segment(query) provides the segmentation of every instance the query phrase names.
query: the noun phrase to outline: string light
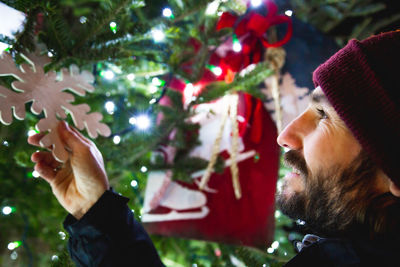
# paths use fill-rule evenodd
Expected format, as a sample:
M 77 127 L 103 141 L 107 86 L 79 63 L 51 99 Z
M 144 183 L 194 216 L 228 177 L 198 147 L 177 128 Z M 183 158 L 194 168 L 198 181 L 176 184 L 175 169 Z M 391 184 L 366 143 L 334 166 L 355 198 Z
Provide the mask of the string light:
M 253 7 L 257 7 L 261 5 L 262 4 L 262 0 L 251 0 L 251 4 Z
M 149 92 L 152 94 L 156 93 L 158 91 L 158 87 L 154 86 L 155 85 L 150 85 L 149 88 Z
M 60 258 L 56 255 L 53 255 L 51 258 L 52 261 L 58 261 L 59 259 Z
M 138 186 L 138 182 L 136 180 L 132 180 L 130 184 L 133 188 L 136 188 Z
M 27 134 L 28 136 L 32 136 L 36 134 L 36 131 L 32 129 L 30 130 L 29 130 Z
M 121 140 L 120 136 L 116 135 L 113 137 L 113 140 L 114 144 L 118 145 L 121 141 Z
M 236 52 L 240 52 L 242 49 L 242 47 L 239 41 L 237 40 L 236 39 L 233 43 L 233 50 Z
M 12 213 L 13 212 L 13 208 L 9 206 L 5 206 L 4 208 L 3 206 L 2 212 L 4 215 L 8 215 Z
M 212 2 L 208 4 L 208 5 L 205 12 L 206 15 L 213 15 L 217 12 L 220 2 L 219 4 L 219 0 L 216 0 Z
M 165 38 L 165 36 L 164 32 L 158 29 L 153 29 L 151 32 L 153 38 L 155 42 L 160 42 L 164 40 Z
M 148 169 L 146 168 L 148 167 L 142 166 L 140 170 L 140 171 L 144 173 L 147 172 Z
M 159 78 L 155 77 L 153 78 L 152 79 L 152 84 L 155 86 L 161 86 L 162 84 L 162 82 Z
M 16 260 L 18 256 L 18 253 L 15 251 L 13 251 L 10 256 L 10 257 L 12 260 Z
M 289 16 L 289 17 L 293 15 L 293 11 L 291 10 L 286 10 L 285 13 L 285 15 Z
M 54 56 L 52 52 L 48 51 L 50 52 L 47 53 L 48 57 L 53 57 Z
M 148 116 L 143 114 L 136 117 L 136 125 L 139 129 L 144 130 L 145 130 L 150 127 L 151 123 L 151 122 Z
M 171 9 L 169 8 L 164 8 L 162 12 L 163 16 L 168 18 L 172 18 L 174 17 Z
M 133 81 L 135 78 L 135 74 L 131 73 L 127 75 L 127 79 L 131 81 Z
M 108 71 L 104 71 L 104 77 L 109 80 L 112 80 L 115 76 L 114 72 L 110 70 L 106 70 Z
M 279 242 L 278 241 L 274 241 L 271 245 L 271 248 L 276 249 L 279 247 Z
M 267 250 L 268 253 L 272 254 L 274 251 L 275 250 L 271 247 L 270 246 Z
M 149 104 L 153 104 L 156 103 L 157 100 L 154 98 L 150 100 L 149 103 Z
M 9 146 L 9 143 L 7 141 L 3 141 L 3 143 L 2 144 L 7 147 Z
M 22 243 L 21 241 L 13 241 L 15 242 L 10 242 L 7 247 L 9 250 L 13 250 L 19 247 Z
M 58 233 L 61 240 L 65 240 L 66 239 L 66 235 L 65 232 L 61 231 Z
M 32 176 L 35 178 L 39 178 L 40 176 L 39 171 L 38 173 L 35 169 L 32 173 Z
M 79 20 L 81 24 L 85 24 L 87 22 L 87 18 L 85 16 L 81 16 Z
M 221 68 L 217 66 L 212 66 L 211 64 L 210 69 L 216 76 L 220 76 L 222 73 L 223 72 Z
M 111 101 L 107 101 L 105 104 L 105 108 L 107 112 L 107 113 L 112 114 L 114 113 L 115 109 L 115 104 Z
M 130 119 L 129 117 L 129 122 L 131 125 L 135 125 L 137 120 L 136 119 L 135 117 L 131 117 Z
M 117 31 L 117 26 L 116 22 L 110 22 L 109 27 L 110 25 L 110 30 L 115 34 Z

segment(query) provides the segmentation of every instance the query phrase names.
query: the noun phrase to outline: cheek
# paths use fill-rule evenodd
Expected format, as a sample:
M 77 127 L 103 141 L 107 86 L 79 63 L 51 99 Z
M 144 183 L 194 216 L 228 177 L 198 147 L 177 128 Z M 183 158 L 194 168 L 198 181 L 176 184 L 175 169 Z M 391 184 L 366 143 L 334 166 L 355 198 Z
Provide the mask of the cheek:
M 359 154 L 361 147 L 355 138 L 347 131 L 340 129 L 332 129 L 328 127 L 321 127 L 321 129 L 317 130 L 311 135 L 308 136 L 304 143 L 304 156 L 310 171 L 315 171 L 319 169 L 328 169 L 334 166 L 344 166 L 348 164 Z

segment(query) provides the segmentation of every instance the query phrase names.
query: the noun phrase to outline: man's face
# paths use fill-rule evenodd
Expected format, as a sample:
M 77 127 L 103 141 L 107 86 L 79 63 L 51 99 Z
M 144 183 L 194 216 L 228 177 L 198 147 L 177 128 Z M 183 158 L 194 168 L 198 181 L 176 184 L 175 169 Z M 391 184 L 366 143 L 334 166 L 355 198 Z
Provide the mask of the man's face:
M 359 212 L 364 209 L 368 202 L 366 198 L 374 196 L 386 190 L 376 179 L 377 169 L 369 157 L 362 151 L 361 146 L 329 103 L 320 87 L 314 89 L 309 107 L 299 116 L 286 127 L 278 137 L 278 144 L 290 150 L 284 156 L 286 164 L 294 169 L 284 177 L 284 184 L 277 198 L 277 202 L 283 212 L 294 218 L 304 219 L 310 226 L 321 232 L 330 233 L 344 230 L 356 220 Z

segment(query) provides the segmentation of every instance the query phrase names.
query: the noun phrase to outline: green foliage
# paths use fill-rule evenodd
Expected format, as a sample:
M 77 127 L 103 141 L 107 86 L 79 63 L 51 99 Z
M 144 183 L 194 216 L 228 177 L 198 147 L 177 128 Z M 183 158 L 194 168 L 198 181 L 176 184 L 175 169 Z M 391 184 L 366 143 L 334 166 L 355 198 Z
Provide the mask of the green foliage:
M 384 1 L 380 2 L 369 0 L 356 0 L 352 1 L 336 0 L 318 0 L 314 1 L 294 0 L 290 0 L 296 13 L 299 18 L 309 23 L 314 25 L 323 32 L 334 35 L 339 45 L 345 45 L 349 39 L 355 38 L 360 39 L 364 39 L 371 35 L 379 32 L 386 27 L 400 22 L 400 12 L 389 17 L 383 17 L 379 14 L 386 9 L 387 5 Z M 347 33 L 338 35 L 334 34 L 345 24 Z M 390 29 L 395 30 L 396 28 Z
M 103 121 L 111 127 L 113 134 L 121 136 L 121 141 L 117 146 L 113 141 L 113 136 L 94 140 L 104 157 L 111 185 L 120 193 L 131 198 L 129 205 L 134 212 L 136 218 L 140 220 L 147 174 L 140 169 L 145 165 L 150 171 L 172 169 L 174 179 L 190 181 L 190 174 L 206 167 L 207 161 L 189 156 L 191 149 L 199 144 L 198 135 L 199 125 L 190 122 L 194 105 L 211 101 L 231 92 L 244 91 L 262 99 L 258 85 L 273 72 L 267 63 L 257 64 L 254 69 L 237 75 L 232 83 L 216 82 L 209 84 L 197 99 L 186 107 L 182 103 L 182 95 L 170 88 L 170 78 L 174 77 L 187 82 L 195 83 L 201 78 L 211 53 L 210 47 L 216 47 L 232 34 L 231 30 L 215 31 L 215 25 L 219 17 L 215 14 L 208 15 L 204 12 L 211 1 L 205 0 L 133 0 L 44 0 L 5 0 L 4 3 L 28 14 L 24 27 L 16 36 L 16 40 L 0 35 L 0 41 L 10 44 L 18 62 L 18 53 L 35 50 L 37 43 L 44 43 L 53 55 L 52 62 L 47 68 L 56 70 L 74 63 L 96 75 L 96 91 L 84 97 L 76 97 L 75 103 L 88 103 L 93 111 L 101 111 L 104 115 Z M 0 229 L 2 229 L 0 241 L 0 266 L 73 266 L 66 252 L 66 239 L 62 239 L 62 221 L 66 214 L 55 200 L 47 183 L 32 176 L 33 166 L 29 156 L 37 149 L 26 143 L 26 134 L 38 121 L 37 117 L 28 112 L 25 121 L 14 121 L 11 126 L 0 125 L 0 208 L 7 206 L 15 207 L 16 211 L 9 215 L 0 214 Z M 200 241 L 153 236 L 153 240 L 166 266 L 190 266 L 195 263 L 199 266 L 236 266 L 235 259 L 248 266 L 280 266 L 295 254 L 285 227 L 293 222 L 277 211 L 275 239 L 280 246 L 271 253 L 252 249 Z M 336 36 L 340 42 L 352 37 L 362 37 L 400 19 L 400 13 L 377 21 L 369 17 L 379 12 L 385 7 L 367 0 L 346 1 L 338 0 L 310 1 L 292 0 L 297 15 L 327 32 L 331 33 L 350 17 L 358 21 L 348 34 Z M 220 2 L 217 12 L 232 10 L 242 15 L 247 8 L 241 0 Z M 129 119 L 140 114 L 147 114 L 153 123 L 150 129 L 143 131 L 128 123 Z M 161 145 L 174 147 L 177 151 L 172 163 L 167 163 L 161 155 L 152 152 Z M 12 252 L 7 249 L 8 242 L 22 240 L 22 245 L 14 251 L 19 255 L 15 261 L 10 259 Z M 164 106 L 148 103 L 153 99 L 157 99 L 166 93 L 172 105 Z M 165 40 L 155 43 L 152 34 L 154 28 L 165 32 Z M 113 101 L 117 107 L 113 114 L 108 114 L 104 108 L 105 101 Z M 173 10 L 174 18 L 161 17 L 162 8 L 167 6 Z M 111 69 L 116 77 L 112 80 L 106 80 L 100 73 Z M 165 80 L 165 86 L 157 86 L 153 93 L 152 78 Z M 9 87 L 14 78 L 0 77 L 0 84 Z M 223 170 L 224 162 L 220 157 L 215 167 L 216 172 Z M 199 50 L 195 50 L 189 43 L 192 38 L 200 42 Z M 116 22 L 116 29 L 110 29 L 110 22 Z M 190 69 L 182 69 L 184 64 L 190 65 Z M 159 124 L 155 123 L 161 115 L 163 119 Z M 284 175 L 286 169 L 282 168 L 279 176 Z M 128 74 L 134 74 L 134 80 L 128 78 Z M 52 260 L 52 255 L 57 255 L 59 260 Z

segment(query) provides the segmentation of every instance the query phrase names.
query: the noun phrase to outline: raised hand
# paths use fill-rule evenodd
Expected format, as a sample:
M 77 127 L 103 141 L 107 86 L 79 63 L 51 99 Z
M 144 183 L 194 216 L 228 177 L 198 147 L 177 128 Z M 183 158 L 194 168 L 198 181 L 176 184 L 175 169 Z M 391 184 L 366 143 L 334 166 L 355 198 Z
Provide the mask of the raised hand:
M 52 189 L 53 193 L 64 208 L 77 219 L 81 218 L 109 187 L 108 179 L 105 170 L 102 155 L 93 142 L 89 140 L 76 130 L 65 122 L 61 121 L 58 126 L 58 133 L 65 146 L 66 150 L 70 152 L 69 160 L 63 164 L 55 160 L 51 152 L 43 151 L 33 153 L 31 159 L 35 163 L 35 169 L 40 175 L 45 180 L 49 183 Z M 39 142 L 44 135 L 42 134 L 36 134 L 28 138 L 28 143 L 36 146 L 40 146 Z

